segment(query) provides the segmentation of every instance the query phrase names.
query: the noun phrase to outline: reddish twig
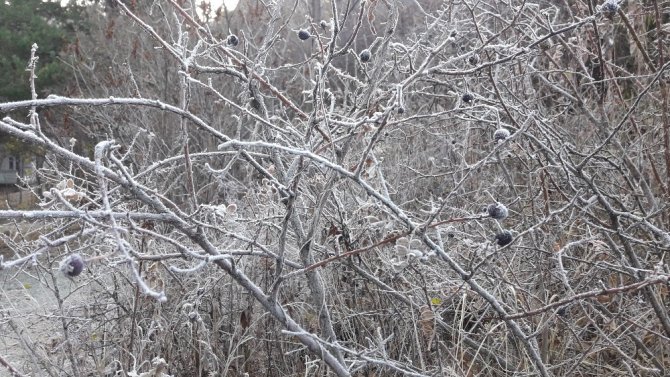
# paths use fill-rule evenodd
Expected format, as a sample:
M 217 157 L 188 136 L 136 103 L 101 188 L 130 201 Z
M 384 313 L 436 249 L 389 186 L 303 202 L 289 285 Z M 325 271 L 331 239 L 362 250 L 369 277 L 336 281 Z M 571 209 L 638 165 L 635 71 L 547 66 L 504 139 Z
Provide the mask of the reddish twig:
M 307 272 L 326 265 L 331 262 L 366 252 L 374 248 L 393 242 L 402 237 L 409 235 L 411 233 L 407 231 L 389 236 L 371 245 L 359 249 L 351 250 L 341 254 L 333 256 L 315 263 L 306 267 L 299 272 Z M 478 216 L 474 217 L 454 218 L 437 222 L 428 226 L 427 228 L 434 228 L 440 225 L 457 222 L 462 222 L 472 220 L 480 219 L 484 216 Z

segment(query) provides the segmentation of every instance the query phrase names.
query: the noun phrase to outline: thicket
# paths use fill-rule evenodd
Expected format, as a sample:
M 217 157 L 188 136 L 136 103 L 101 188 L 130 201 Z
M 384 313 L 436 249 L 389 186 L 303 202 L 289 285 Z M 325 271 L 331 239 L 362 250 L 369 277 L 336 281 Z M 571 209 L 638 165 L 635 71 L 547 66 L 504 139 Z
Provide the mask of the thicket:
M 647 0 L 566 1 L 337 1 L 243 2 L 234 11 L 210 9 L 207 18 L 188 0 L 114 1 L 86 8 L 90 29 L 78 39 L 76 53 L 60 55 L 74 75 L 67 94 L 0 104 L 0 111 L 21 114 L 0 120 L 0 130 L 46 152 L 46 161 L 39 173 L 41 185 L 30 188 L 42 199 L 39 209 L 0 212 L 13 229 L 3 237 L 9 253 L 0 263 L 2 291 L 0 322 L 4 344 L 19 344 L 23 352 L 6 358 L 0 341 L 0 363 L 17 375 L 103 375 L 338 376 L 667 375 L 670 365 L 669 267 L 670 121 L 668 117 L 668 2 Z M 34 296 L 22 277 L 32 278 L 51 297 L 37 313 L 22 311 L 15 292 Z M 49 338 L 30 338 L 28 329 L 50 329 Z M 50 120 L 41 114 L 56 107 L 60 115 Z M 33 75 L 41 64 L 33 57 L 28 65 Z

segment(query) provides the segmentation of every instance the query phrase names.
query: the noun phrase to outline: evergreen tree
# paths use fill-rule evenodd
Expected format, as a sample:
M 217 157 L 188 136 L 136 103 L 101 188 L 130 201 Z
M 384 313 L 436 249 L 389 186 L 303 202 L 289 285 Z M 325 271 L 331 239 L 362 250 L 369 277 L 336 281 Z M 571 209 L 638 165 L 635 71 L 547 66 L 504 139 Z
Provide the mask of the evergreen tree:
M 64 65 L 58 60 L 58 56 L 61 52 L 73 38 L 75 29 L 79 27 L 80 13 L 81 8 L 74 5 L 61 6 L 60 2 L 37 0 L 13 0 L 11 1 L 0 1 L 0 61 L 0 100 L 7 101 L 21 100 L 30 98 L 30 91 L 26 69 L 32 44 L 37 43 L 38 47 L 37 54 L 39 58 L 36 72 L 38 92 L 53 88 L 63 84 L 68 80 L 70 75 Z

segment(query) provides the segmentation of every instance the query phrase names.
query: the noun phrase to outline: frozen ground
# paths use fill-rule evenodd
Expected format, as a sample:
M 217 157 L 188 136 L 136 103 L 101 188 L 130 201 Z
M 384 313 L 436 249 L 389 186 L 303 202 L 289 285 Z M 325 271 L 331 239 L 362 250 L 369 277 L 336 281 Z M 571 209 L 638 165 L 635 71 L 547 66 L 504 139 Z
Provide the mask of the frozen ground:
M 82 297 L 86 289 L 79 286 L 58 271 L 54 271 L 57 287 L 65 309 L 61 314 L 53 285 L 53 277 L 43 273 L 39 276 L 36 268 L 27 268 L 23 270 L 0 270 L 0 356 L 13 365 L 18 371 L 31 376 L 47 375 L 46 368 L 50 368 L 55 375 L 68 374 L 61 369 L 68 363 L 59 357 L 65 353 L 61 351 L 62 344 L 62 322 L 54 319 L 64 313 L 64 318 L 81 308 Z M 53 360 L 55 355 L 59 361 L 58 365 L 44 366 L 39 364 L 40 356 L 47 356 Z M 0 377 L 11 376 L 7 369 L 0 365 Z M 73 326 L 79 326 L 84 324 L 69 322 Z

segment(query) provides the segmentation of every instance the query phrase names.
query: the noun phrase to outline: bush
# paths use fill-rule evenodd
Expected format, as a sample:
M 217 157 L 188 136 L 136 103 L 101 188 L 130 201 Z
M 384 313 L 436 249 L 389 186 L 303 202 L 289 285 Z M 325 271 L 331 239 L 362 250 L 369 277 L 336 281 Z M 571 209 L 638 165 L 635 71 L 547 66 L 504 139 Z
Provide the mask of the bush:
M 38 209 L 0 212 L 0 218 L 27 220 L 2 237 L 11 251 L 0 266 L 9 298 L 0 327 L 20 347 L 0 361 L 22 373 L 60 375 L 179 375 L 358 376 L 650 374 L 663 375 L 670 369 L 667 254 L 670 244 L 667 178 L 670 174 L 666 46 L 655 30 L 664 19 L 657 9 L 629 1 L 610 17 L 599 9 L 542 0 L 513 7 L 493 0 L 453 2 L 395 2 L 331 3 L 332 9 L 311 8 L 307 16 L 291 4 L 248 2 L 204 25 L 184 1 L 131 2 L 91 14 L 91 40 L 81 40 L 82 61 L 70 60 L 80 83 L 76 96 L 0 104 L 0 111 L 24 114 L 0 121 L 0 130 L 47 152 Z M 63 108 L 85 136 L 63 139 L 43 131 L 43 107 Z M 67 256 L 77 253 L 87 266 L 79 276 L 65 277 L 58 267 Z M 42 308 L 18 304 L 24 292 L 39 298 Z M 363 64 L 358 52 L 367 49 L 375 57 Z M 306 42 L 295 37 L 299 29 L 311 31 Z M 231 32 L 240 37 L 238 46 L 228 43 Z M 50 336 L 26 337 L 27 330 Z

